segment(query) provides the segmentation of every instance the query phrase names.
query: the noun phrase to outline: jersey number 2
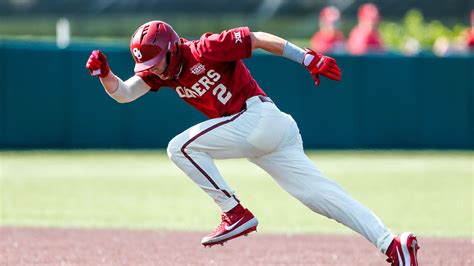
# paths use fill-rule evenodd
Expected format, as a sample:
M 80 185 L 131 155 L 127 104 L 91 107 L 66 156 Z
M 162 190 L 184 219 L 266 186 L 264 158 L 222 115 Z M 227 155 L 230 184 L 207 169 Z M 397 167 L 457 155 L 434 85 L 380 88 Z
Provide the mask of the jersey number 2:
M 212 93 L 217 96 L 218 100 L 224 104 L 225 105 L 231 97 L 232 95 L 223 84 L 219 84 L 213 89 Z

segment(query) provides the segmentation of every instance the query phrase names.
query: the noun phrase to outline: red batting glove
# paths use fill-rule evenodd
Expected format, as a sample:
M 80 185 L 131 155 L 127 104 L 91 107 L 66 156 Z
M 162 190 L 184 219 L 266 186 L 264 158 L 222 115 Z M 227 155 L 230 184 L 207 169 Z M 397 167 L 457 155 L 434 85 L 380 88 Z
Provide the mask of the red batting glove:
M 110 69 L 108 65 L 107 60 L 104 54 L 99 50 L 93 50 L 85 66 L 89 71 L 92 76 L 97 76 L 103 78 L 104 78 L 110 73 Z
M 325 56 L 310 49 L 306 47 L 306 52 L 304 56 L 302 64 L 308 69 L 312 76 L 315 81 L 316 86 L 319 86 L 320 81 L 319 78 L 319 74 L 320 74 L 330 79 L 338 81 L 341 79 L 341 71 L 339 67 L 336 63 L 336 60 L 330 57 Z

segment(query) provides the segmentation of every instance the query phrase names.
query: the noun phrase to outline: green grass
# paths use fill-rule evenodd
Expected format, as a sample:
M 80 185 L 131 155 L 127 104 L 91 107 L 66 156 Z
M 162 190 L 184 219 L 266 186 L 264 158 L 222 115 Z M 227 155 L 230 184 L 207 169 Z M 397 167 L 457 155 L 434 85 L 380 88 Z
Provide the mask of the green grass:
M 14 152 L 0 151 L 0 225 L 27 226 L 157 228 L 185 230 L 212 230 L 219 220 L 219 210 L 210 198 L 203 192 L 168 159 L 164 151 L 34 151 Z M 420 234 L 442 236 L 473 236 L 473 152 L 434 151 L 319 151 L 310 153 L 311 157 L 326 175 L 334 179 L 349 191 L 353 196 L 371 209 L 395 232 L 411 230 Z M 346 233 L 351 231 L 333 221 L 313 213 L 279 187 L 266 173 L 245 160 L 228 160 L 217 162 L 227 181 L 236 191 L 245 206 L 249 207 L 260 220 L 260 232 L 307 232 Z

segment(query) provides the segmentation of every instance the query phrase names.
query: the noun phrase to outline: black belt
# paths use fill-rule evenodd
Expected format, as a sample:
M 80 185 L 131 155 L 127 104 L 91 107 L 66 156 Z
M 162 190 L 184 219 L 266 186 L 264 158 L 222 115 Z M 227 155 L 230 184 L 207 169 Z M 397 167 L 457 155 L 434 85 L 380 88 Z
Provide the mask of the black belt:
M 261 95 L 257 95 L 258 99 L 262 102 L 268 102 L 274 104 L 274 103 L 269 97 Z M 242 110 L 243 110 L 247 108 L 246 103 L 245 101 L 241 109 Z

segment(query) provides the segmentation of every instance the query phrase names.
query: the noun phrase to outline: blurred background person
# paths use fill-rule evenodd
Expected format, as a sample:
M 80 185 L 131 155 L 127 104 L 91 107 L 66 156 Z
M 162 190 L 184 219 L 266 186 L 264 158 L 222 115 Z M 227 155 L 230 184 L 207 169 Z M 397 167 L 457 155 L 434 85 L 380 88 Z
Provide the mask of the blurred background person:
M 340 53 L 345 51 L 345 39 L 343 33 L 339 30 L 340 22 L 340 12 L 335 6 L 329 6 L 322 9 L 320 13 L 319 19 L 319 23 L 320 29 L 312 36 L 311 41 L 311 47 L 317 51 L 321 53 Z
M 347 48 L 350 53 L 355 55 L 359 55 L 367 53 L 380 52 L 384 52 L 383 42 L 378 31 L 378 24 L 380 20 L 380 15 L 378 9 L 373 3 L 367 3 L 360 6 L 358 12 L 358 24 L 354 27 L 350 33 L 347 44 Z
M 470 52 L 473 53 L 474 51 L 474 9 L 472 9 L 471 12 L 471 26 L 466 32 L 466 45 Z

